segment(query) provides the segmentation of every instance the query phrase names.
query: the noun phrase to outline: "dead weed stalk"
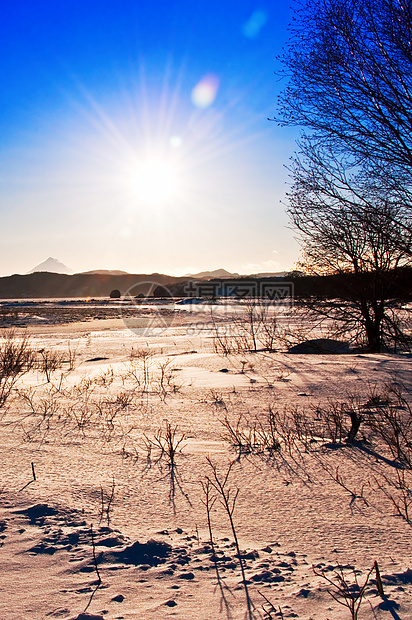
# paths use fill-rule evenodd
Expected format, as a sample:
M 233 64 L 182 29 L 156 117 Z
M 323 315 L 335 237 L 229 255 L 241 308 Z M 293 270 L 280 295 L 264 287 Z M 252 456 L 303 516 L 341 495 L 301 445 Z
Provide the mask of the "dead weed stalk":
M 228 518 L 234 541 L 242 577 L 242 584 L 246 598 L 247 616 L 248 620 L 254 620 L 253 607 L 249 592 L 245 571 L 245 566 L 243 556 L 241 552 L 236 527 L 234 521 L 234 512 L 236 503 L 239 493 L 239 488 L 234 490 L 228 486 L 229 477 L 235 461 L 231 462 L 225 474 L 219 475 L 216 464 L 214 464 L 208 456 L 207 462 L 211 471 L 210 475 L 206 476 L 205 484 L 209 490 L 209 505 L 213 499 L 217 500 L 221 503 Z M 212 490 L 215 494 L 214 498 L 210 494 Z

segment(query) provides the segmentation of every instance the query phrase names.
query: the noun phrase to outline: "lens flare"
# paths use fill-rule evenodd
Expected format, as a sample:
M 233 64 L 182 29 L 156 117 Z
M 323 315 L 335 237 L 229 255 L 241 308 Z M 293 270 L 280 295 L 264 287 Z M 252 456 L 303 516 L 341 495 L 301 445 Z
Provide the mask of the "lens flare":
M 183 141 L 181 137 L 177 135 L 172 135 L 169 141 L 169 142 L 172 147 L 176 149 L 176 148 L 180 148 L 182 145 Z
M 242 30 L 245 37 L 252 39 L 256 38 L 259 34 L 261 30 L 268 20 L 267 14 L 261 10 L 255 10 L 252 14 L 247 22 L 243 25 Z
M 212 74 L 208 74 L 203 77 L 193 89 L 191 95 L 192 103 L 197 107 L 203 109 L 207 108 L 212 105 L 216 98 L 219 85 L 219 81 L 218 77 Z

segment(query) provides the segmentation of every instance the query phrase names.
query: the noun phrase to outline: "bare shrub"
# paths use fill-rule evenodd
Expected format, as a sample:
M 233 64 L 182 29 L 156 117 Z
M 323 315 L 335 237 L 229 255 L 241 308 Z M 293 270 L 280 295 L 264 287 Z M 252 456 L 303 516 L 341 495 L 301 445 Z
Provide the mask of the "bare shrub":
M 157 372 L 152 383 L 155 389 L 163 401 L 169 393 L 176 393 L 181 390 L 183 384 L 178 384 L 175 380 L 176 369 L 172 367 L 172 361 L 168 358 L 163 361 L 159 361 L 156 368 Z
M 233 320 L 233 326 L 231 335 L 226 338 L 226 344 L 229 340 L 234 353 L 255 352 L 262 350 L 273 351 L 277 332 L 277 319 L 274 305 L 266 300 L 258 298 L 248 298 L 240 301 L 238 310 Z
M 248 299 L 244 302 L 242 310 L 236 320 L 236 324 L 246 343 L 248 350 L 256 352 L 258 350 L 259 338 L 263 317 L 261 309 L 261 304 L 260 300 L 252 299 Z
M 277 318 L 274 305 L 266 300 L 260 299 L 247 299 L 244 303 L 244 316 L 238 319 L 238 323 L 242 325 L 243 330 L 249 341 L 249 349 L 255 352 L 259 349 L 263 349 L 273 351 L 277 332 Z
M 318 406 L 315 408 L 314 431 L 315 435 L 334 444 L 339 444 L 343 442 L 353 444 L 360 430 L 362 424 L 366 422 L 368 411 L 368 406 L 363 403 L 360 397 L 353 395 L 349 395 L 346 401 L 336 401 L 330 400 L 328 404 L 324 406 Z
M 215 352 L 220 355 L 227 356 L 233 354 L 242 354 L 248 352 L 256 352 L 259 350 L 264 350 L 273 351 L 277 332 L 277 319 L 274 306 L 273 304 L 261 299 L 250 298 L 239 302 L 239 307 L 230 325 L 226 323 L 223 325 L 219 324 L 212 313 L 211 317 L 213 326 L 213 343 Z
M 86 428 L 90 426 L 93 422 L 93 417 L 94 413 L 93 409 L 90 404 L 86 401 L 70 405 L 64 409 L 64 414 L 68 420 L 74 423 L 75 427 L 81 431 L 83 437 L 85 437 Z
M 68 365 L 68 370 L 69 372 L 73 371 L 75 367 L 75 363 L 77 355 L 78 348 L 78 344 L 74 347 L 71 346 L 70 339 L 67 344 L 68 352 L 68 357 L 67 361 Z
M 116 405 L 121 409 L 125 409 L 133 402 L 133 398 L 134 396 L 133 392 L 124 391 L 120 391 L 116 396 L 114 403 Z
M 98 421 L 102 424 L 104 429 L 110 431 L 108 435 L 107 433 L 105 436 L 107 440 L 111 437 L 115 428 L 115 420 L 122 407 L 117 406 L 115 402 L 106 399 L 102 399 L 93 403 L 97 410 L 98 414 Z
M 109 369 L 101 371 L 98 375 L 94 377 L 93 381 L 96 385 L 100 387 L 107 388 L 113 383 L 114 379 L 114 372 L 112 368 L 109 368 Z
M 226 333 L 228 328 L 226 325 L 222 327 L 214 323 L 214 328 L 213 342 L 214 350 L 218 355 L 222 355 L 226 357 L 233 354 L 241 354 L 250 351 L 250 346 L 244 334 Z
M 154 362 L 154 353 L 148 349 L 132 349 L 130 360 L 125 367 L 126 371 L 122 378 L 124 383 L 128 381 L 132 383 L 133 387 L 143 395 L 151 393 L 157 394 L 161 400 L 165 400 L 168 395 L 179 392 L 183 385 L 178 383 L 175 380 L 176 369 L 172 367 L 172 361 L 168 358 Z
M 228 415 L 221 421 L 226 430 L 225 439 L 242 454 L 251 453 L 267 453 L 271 454 L 282 451 L 292 457 L 310 451 L 321 442 L 329 441 L 335 444 L 343 442 L 353 443 L 353 439 L 358 431 L 362 422 L 366 419 L 363 407 L 357 399 L 353 398 L 348 401 L 340 402 L 331 402 L 327 405 L 314 407 L 308 412 L 296 406 L 286 406 L 280 409 L 273 405 L 269 405 L 268 410 L 250 419 L 244 414 L 239 415 L 234 421 Z
M 301 453 L 299 452 L 307 446 L 308 438 L 305 433 L 304 419 L 296 407 L 285 407 L 281 411 L 272 406 L 269 406 L 269 418 L 270 426 L 277 438 L 281 449 L 286 451 L 292 457 L 294 452 Z
M 412 469 L 412 408 L 406 395 L 406 390 L 405 386 L 393 384 L 386 384 L 381 393 L 374 393 L 369 399 L 367 406 L 369 410 L 368 425 L 377 439 L 381 441 L 388 450 L 394 459 L 409 469 Z
M 269 405 L 268 409 L 251 419 L 244 414 L 239 415 L 234 422 L 227 414 L 221 422 L 225 429 L 224 437 L 239 454 L 239 456 L 246 454 L 265 455 L 271 458 L 278 454 L 287 455 L 294 459 L 305 451 L 309 451 L 314 440 L 314 433 L 313 424 L 309 416 L 297 407 L 285 407 L 279 410 L 274 405 Z
M 359 396 L 351 396 L 345 401 L 331 401 L 326 405 L 313 408 L 312 415 L 296 407 L 287 407 L 279 411 L 271 405 L 269 418 L 271 433 L 278 441 L 278 449 L 271 454 L 280 464 L 287 465 L 293 475 L 306 470 L 307 458 L 314 458 L 318 464 L 339 487 L 350 495 L 350 510 L 361 501 L 368 509 L 371 499 L 364 494 L 368 488 L 385 496 L 395 509 L 396 514 L 412 526 L 412 409 L 407 388 L 398 382 L 389 384 L 370 386 L 367 401 Z M 259 451 L 262 442 L 253 425 L 245 425 L 241 418 L 233 425 L 226 417 L 225 422 L 229 440 L 242 453 Z M 362 478 L 348 478 L 340 469 L 345 459 L 363 464 L 356 470 L 362 473 Z M 326 442 L 332 442 L 336 450 L 327 450 Z M 362 428 L 362 436 L 359 442 L 355 440 Z
M 186 437 L 185 433 L 179 432 L 178 425 L 174 426 L 167 420 L 165 422 L 165 427 L 157 430 L 154 434 L 153 438 L 151 439 L 144 435 L 145 444 L 149 457 L 151 453 L 152 449 L 160 450 L 159 460 L 165 458 L 168 464 L 169 468 L 174 468 L 177 453 L 181 452 L 184 446 L 181 444 L 185 441 Z
M 366 402 L 359 396 L 350 395 L 346 401 L 331 401 L 325 406 L 317 406 L 315 410 L 314 425 L 314 434 L 337 445 L 342 442 L 353 444 L 362 427 L 368 438 L 388 450 L 394 459 L 410 468 L 412 467 L 412 409 L 406 396 L 404 386 L 384 384 L 379 390 L 377 386 L 370 386 Z
M 150 369 L 152 364 L 153 352 L 149 349 L 139 349 L 135 350 L 132 348 L 130 356 L 130 364 L 129 368 L 130 372 L 130 376 L 134 378 L 142 392 L 148 392 L 150 387 Z
M 237 419 L 236 422 L 232 423 L 227 415 L 221 422 L 226 430 L 224 437 L 238 453 L 239 457 L 243 454 L 271 454 L 276 451 L 280 450 L 281 446 L 277 434 L 273 416 L 271 410 L 270 412 L 261 418 L 256 416 L 253 420 L 249 421 L 242 413 Z
M 29 344 L 29 339 L 25 337 L 19 339 L 14 331 L 7 332 L 0 345 L 0 408 L 3 407 L 12 390 L 19 378 L 33 368 L 34 360 L 34 356 L 33 351 Z
M 174 513 L 176 514 L 175 498 L 177 488 L 181 493 L 191 508 L 192 504 L 188 494 L 184 489 L 182 480 L 179 474 L 176 458 L 177 454 L 181 453 L 184 447 L 183 443 L 186 438 L 186 434 L 179 431 L 178 425 L 174 426 L 166 419 L 164 427 L 157 430 L 151 438 L 144 434 L 143 437 L 143 446 L 146 451 L 146 469 L 151 467 L 151 459 L 153 450 L 156 454 L 155 463 L 162 471 L 162 462 L 166 461 L 167 467 L 167 472 L 165 478 L 169 478 L 169 500 L 172 506 Z
M 71 388 L 71 392 L 70 396 L 73 398 L 82 398 L 82 400 L 88 400 L 90 397 L 93 391 L 94 380 L 87 376 L 83 376 L 78 383 Z
M 102 522 L 104 518 L 106 521 L 108 527 L 110 524 L 111 517 L 110 513 L 114 499 L 115 491 L 115 479 L 113 475 L 112 484 L 109 492 L 105 491 L 101 485 L 100 489 L 101 503 L 99 517 L 99 526 Z
M 50 349 L 40 349 L 38 352 L 40 357 L 37 360 L 36 366 L 39 371 L 44 374 L 46 379 L 47 383 L 50 383 L 52 373 L 62 367 L 64 355 L 60 352 L 54 351 Z
M 260 343 L 262 344 L 263 348 L 269 351 L 275 350 L 275 345 L 277 342 L 278 322 L 274 307 L 268 304 L 260 306 L 260 331 L 258 335 Z
M 339 566 L 332 577 L 327 576 L 325 572 L 313 567 L 314 573 L 326 581 L 329 585 L 328 594 L 338 603 L 348 609 L 351 620 L 357 620 L 360 607 L 365 595 L 365 591 L 369 581 L 370 576 L 375 568 L 375 564 L 369 571 L 366 576 L 363 584 L 359 584 L 357 571 L 353 570 L 354 581 L 350 583 L 347 576 L 344 571 L 343 567 Z
M 341 475 L 339 471 L 339 467 L 333 468 L 328 467 L 327 465 L 323 463 L 323 468 L 337 484 L 349 494 L 351 498 L 350 505 L 350 509 L 355 504 L 356 500 L 361 500 L 367 508 L 370 505 L 364 495 L 365 484 L 362 485 L 359 491 L 354 487 L 349 485 L 345 478 Z
M 211 399 L 212 403 L 215 407 L 220 408 L 227 410 L 227 406 L 226 402 L 224 398 L 224 394 L 220 391 L 215 389 L 211 389 L 209 392 L 209 398 Z
M 330 440 L 333 444 L 341 443 L 348 434 L 348 429 L 346 425 L 346 407 L 341 403 L 335 403 L 335 402 L 326 407 L 317 407 L 315 411 L 316 417 L 315 422 L 318 435 L 322 437 L 322 439 Z
M 395 509 L 397 515 L 404 519 L 408 524 L 412 526 L 412 475 L 410 471 L 401 469 L 396 469 L 394 475 L 382 474 L 380 480 L 375 476 L 374 478 L 378 488 L 389 500 Z
M 40 396 L 37 391 L 38 390 L 31 389 L 19 391 L 19 395 L 28 406 L 30 413 L 36 416 L 41 416 L 42 419 L 50 421 L 59 410 L 60 405 L 56 397 L 56 393 L 54 389 L 44 390 L 41 391 Z

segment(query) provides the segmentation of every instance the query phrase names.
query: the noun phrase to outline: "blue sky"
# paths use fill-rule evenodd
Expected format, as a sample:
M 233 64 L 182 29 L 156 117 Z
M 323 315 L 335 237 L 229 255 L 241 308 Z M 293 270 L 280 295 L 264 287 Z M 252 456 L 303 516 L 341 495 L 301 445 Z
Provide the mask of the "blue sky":
M 200 2 L 189 1 L 89 0 L 3 0 L 0 24 L 0 68 L 3 82 L 0 92 L 0 195 L 1 239 L 0 274 L 22 273 L 52 255 L 76 271 L 107 268 L 143 273 L 159 272 L 177 274 L 221 267 L 243 273 L 291 269 L 299 252 L 281 202 L 286 192 L 287 172 L 284 167 L 293 153 L 296 133 L 266 120 L 276 113 L 276 95 L 282 86 L 274 74 L 291 18 L 289 2 L 216 1 Z

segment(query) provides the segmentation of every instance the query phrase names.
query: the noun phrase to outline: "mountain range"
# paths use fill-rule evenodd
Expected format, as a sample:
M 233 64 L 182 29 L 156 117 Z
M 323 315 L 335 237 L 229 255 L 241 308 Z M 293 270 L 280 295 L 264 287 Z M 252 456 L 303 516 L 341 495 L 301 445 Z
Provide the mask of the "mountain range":
M 76 273 L 60 261 L 52 257 L 50 257 L 33 268 L 28 272 L 29 274 L 39 272 L 57 273 L 70 275 Z M 185 274 L 184 278 L 203 279 L 210 279 L 214 278 L 225 279 L 244 277 L 245 276 L 235 272 L 230 272 L 222 268 L 210 271 L 204 271 L 193 274 L 193 273 Z M 118 270 L 98 269 L 79 273 L 83 275 L 109 275 L 113 276 L 130 275 L 130 272 Z M 281 277 L 285 275 L 285 272 L 273 272 L 253 274 L 253 277 Z
M 19 299 L 89 297 L 109 297 L 110 293 L 116 289 L 123 295 L 128 294 L 132 296 L 151 295 L 157 287 L 172 287 L 177 284 L 185 282 L 189 279 L 197 280 L 206 279 L 234 279 L 242 277 L 238 274 L 222 269 L 211 271 L 205 271 L 180 277 L 157 273 L 147 274 L 132 274 L 118 270 L 107 270 L 101 269 L 80 273 L 76 273 L 57 259 L 50 257 L 25 274 L 16 274 L 5 277 L 0 277 L 0 299 Z M 283 271 L 275 274 L 260 274 L 256 276 L 242 276 L 244 277 L 282 277 Z

